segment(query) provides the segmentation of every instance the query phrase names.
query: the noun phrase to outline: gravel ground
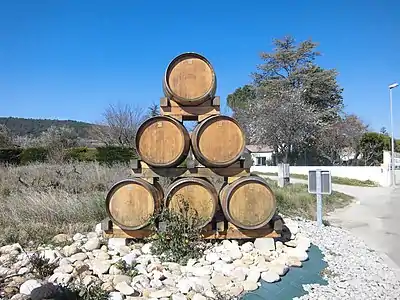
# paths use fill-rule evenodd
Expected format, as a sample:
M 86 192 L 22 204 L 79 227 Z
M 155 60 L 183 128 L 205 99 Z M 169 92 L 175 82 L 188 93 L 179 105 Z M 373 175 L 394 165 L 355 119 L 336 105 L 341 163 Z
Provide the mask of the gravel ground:
M 308 299 L 316 299 L 320 300 L 327 299 L 400 299 L 400 280 L 397 273 L 386 265 L 383 258 L 379 253 L 369 249 L 365 243 L 345 230 L 336 227 L 328 226 L 318 229 L 316 222 L 300 220 L 296 220 L 302 233 L 310 238 L 311 242 L 319 247 L 325 256 L 324 260 L 328 263 L 328 267 L 324 272 L 329 284 L 325 286 L 316 284 L 305 285 L 304 289 L 310 293 L 297 299 L 305 300 Z

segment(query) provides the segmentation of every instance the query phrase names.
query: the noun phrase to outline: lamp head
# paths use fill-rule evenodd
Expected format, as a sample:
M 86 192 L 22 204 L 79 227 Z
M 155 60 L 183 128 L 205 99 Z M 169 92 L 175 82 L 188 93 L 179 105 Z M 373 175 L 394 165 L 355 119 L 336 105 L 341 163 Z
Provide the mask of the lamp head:
M 394 83 L 390 85 L 389 84 L 389 89 L 392 89 L 397 87 L 398 85 L 399 87 L 399 83 Z

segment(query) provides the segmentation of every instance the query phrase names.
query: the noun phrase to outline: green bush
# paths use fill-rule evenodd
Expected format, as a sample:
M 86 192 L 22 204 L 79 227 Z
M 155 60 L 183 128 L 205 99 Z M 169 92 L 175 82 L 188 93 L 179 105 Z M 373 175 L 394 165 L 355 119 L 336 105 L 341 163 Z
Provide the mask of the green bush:
M 65 160 L 70 161 L 68 160 L 81 161 L 87 161 L 85 162 L 91 161 L 95 161 L 97 157 L 98 152 L 97 149 L 85 147 L 78 147 L 74 148 L 66 149 Z
M 111 146 L 107 147 L 100 147 L 96 148 L 97 150 L 97 161 L 104 164 L 111 165 L 115 163 L 129 163 L 131 160 L 137 158 L 136 153 L 134 149 L 132 148 Z
M 9 148 L 5 149 L 0 149 L 0 163 L 11 164 L 19 164 L 20 162 L 20 156 L 23 150 L 24 149 L 18 148 Z
M 37 147 L 39 148 L 27 148 L 23 150 L 20 156 L 20 164 L 27 164 L 35 162 L 45 162 L 47 159 L 48 151 L 47 149 L 42 147 Z

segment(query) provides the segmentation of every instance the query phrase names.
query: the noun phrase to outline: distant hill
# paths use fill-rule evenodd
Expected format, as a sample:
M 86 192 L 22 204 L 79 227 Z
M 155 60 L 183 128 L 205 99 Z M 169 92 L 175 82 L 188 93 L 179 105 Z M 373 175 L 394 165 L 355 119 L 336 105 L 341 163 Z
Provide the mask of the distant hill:
M 54 126 L 60 127 L 66 125 L 75 129 L 79 136 L 79 137 L 84 138 L 88 137 L 87 130 L 92 124 L 89 123 L 71 120 L 62 120 L 40 119 L 29 119 L 25 118 L 5 117 L 0 117 L 0 124 L 5 124 L 9 129 L 13 135 L 17 135 L 21 136 L 28 135 L 37 136 L 48 129 L 49 127 Z

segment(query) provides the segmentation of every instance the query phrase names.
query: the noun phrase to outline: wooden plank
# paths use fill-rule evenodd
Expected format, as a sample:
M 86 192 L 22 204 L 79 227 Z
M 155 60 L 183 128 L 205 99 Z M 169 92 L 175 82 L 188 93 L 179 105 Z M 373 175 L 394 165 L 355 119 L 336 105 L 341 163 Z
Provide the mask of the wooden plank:
M 204 239 L 249 239 L 256 238 L 271 237 L 276 238 L 282 236 L 274 230 L 270 225 L 264 227 L 264 228 L 253 230 L 243 230 L 238 228 L 229 222 L 222 230 L 221 225 L 214 229 L 211 223 L 205 227 L 201 237 Z M 107 230 L 105 230 L 103 234 L 105 238 L 128 238 L 141 239 L 149 237 L 155 233 L 150 228 L 146 228 L 139 230 L 124 230 L 120 228 L 116 225 L 112 223 L 112 227 Z
M 163 97 L 161 98 L 160 99 L 160 107 L 166 107 L 170 105 L 169 99 L 167 97 Z
M 212 99 L 210 99 L 198 105 L 187 106 L 189 105 L 184 106 L 172 99 L 162 100 L 164 104 L 168 100 L 167 105 L 163 105 L 165 108 L 165 106 L 174 107 L 183 107 L 187 108 L 192 107 L 217 107 L 219 110 L 220 102 L 220 97 L 218 96 L 216 96 Z M 161 103 L 160 101 L 160 105 L 161 107 Z
M 140 169 L 132 169 L 133 177 L 151 177 L 149 178 L 157 177 L 212 177 L 216 175 L 226 177 L 241 177 L 250 175 L 250 168 L 246 169 L 242 168 L 195 168 L 191 169 L 183 168 L 155 168 L 151 169 L 144 168 Z

